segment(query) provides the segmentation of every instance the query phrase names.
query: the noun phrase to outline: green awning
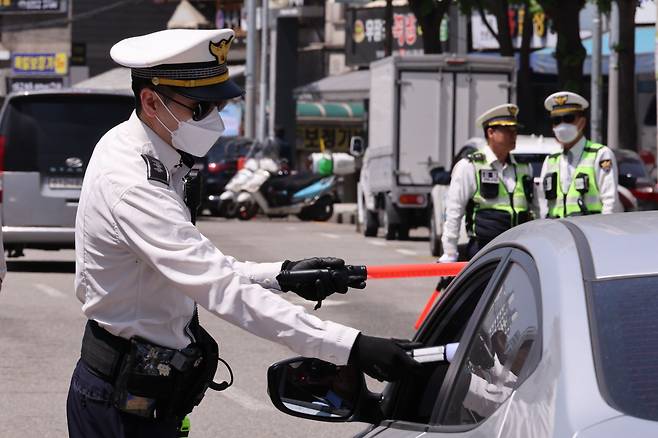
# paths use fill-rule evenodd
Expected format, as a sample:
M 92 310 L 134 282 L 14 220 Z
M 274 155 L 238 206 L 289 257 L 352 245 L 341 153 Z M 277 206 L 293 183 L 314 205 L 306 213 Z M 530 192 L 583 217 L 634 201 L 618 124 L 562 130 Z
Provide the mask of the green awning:
M 359 122 L 363 120 L 365 114 L 363 103 L 355 102 L 335 103 L 337 102 L 297 102 L 297 121 L 323 121 L 327 122 L 334 121 L 338 122 L 343 121 Z

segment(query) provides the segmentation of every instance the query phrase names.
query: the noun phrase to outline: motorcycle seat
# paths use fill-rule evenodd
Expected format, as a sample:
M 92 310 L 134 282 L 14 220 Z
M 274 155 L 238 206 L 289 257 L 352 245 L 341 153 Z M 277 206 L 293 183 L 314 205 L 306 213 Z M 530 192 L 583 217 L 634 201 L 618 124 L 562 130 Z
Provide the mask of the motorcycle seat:
M 326 177 L 323 176 L 309 173 L 297 173 L 299 174 L 287 175 L 278 175 L 270 179 L 269 183 L 272 188 L 277 191 L 287 191 L 291 193 L 294 193 Z

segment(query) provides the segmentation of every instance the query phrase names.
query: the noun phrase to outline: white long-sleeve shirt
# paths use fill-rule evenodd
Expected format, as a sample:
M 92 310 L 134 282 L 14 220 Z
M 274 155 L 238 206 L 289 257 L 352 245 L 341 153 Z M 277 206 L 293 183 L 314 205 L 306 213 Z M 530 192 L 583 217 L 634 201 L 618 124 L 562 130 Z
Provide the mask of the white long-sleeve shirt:
M 465 158 L 456 163 L 451 175 L 451 181 L 446 199 L 445 218 L 442 235 L 442 243 L 444 254 L 452 261 L 456 261 L 458 252 L 458 242 L 461 224 L 468 203 L 473 197 L 477 189 L 476 172 L 474 164 Z M 487 164 L 496 170 L 508 191 L 512 192 L 516 185 L 516 177 L 515 164 L 509 163 L 501 163 L 488 145 L 483 148 Z M 525 173 L 531 174 L 526 165 L 522 166 L 526 166 Z
M 602 214 L 609 214 L 615 212 L 623 211 L 618 197 L 617 182 L 618 173 L 617 164 L 614 154 L 608 147 L 604 146 L 597 153 L 594 168 L 597 186 L 599 190 L 602 206 Z M 558 182 L 561 186 L 563 193 L 567 193 L 575 175 L 575 171 L 579 164 L 587 141 L 583 136 L 577 143 L 570 148 L 568 155 L 562 154 L 559 158 L 561 181 Z M 548 156 L 543 164 L 540 179 L 540 184 L 537 196 L 537 202 L 540 218 L 546 218 L 548 211 L 548 205 L 543 188 L 543 182 L 548 170 Z M 600 163 L 606 160 L 610 160 L 612 164 L 607 170 L 601 167 Z
M 180 163 L 180 155 L 133 114 L 130 119 L 107 132 L 96 146 L 85 175 L 76 221 L 76 295 L 83 303 L 84 314 L 115 335 L 127 338 L 139 336 L 157 344 L 171 348 L 183 348 L 192 341 L 188 328 L 196 302 L 216 315 L 259 336 L 285 345 L 302 356 L 315 357 L 338 364 L 346 363 L 358 330 L 310 315 L 300 306 L 292 305 L 277 294 L 278 284 L 274 278 L 280 270 L 281 263 L 259 263 L 241 262 L 223 254 L 190 221 L 189 211 L 183 201 L 183 178 L 190 170 Z M 169 184 L 147 178 L 147 165 L 141 154 L 150 155 L 161 162 L 169 173 Z

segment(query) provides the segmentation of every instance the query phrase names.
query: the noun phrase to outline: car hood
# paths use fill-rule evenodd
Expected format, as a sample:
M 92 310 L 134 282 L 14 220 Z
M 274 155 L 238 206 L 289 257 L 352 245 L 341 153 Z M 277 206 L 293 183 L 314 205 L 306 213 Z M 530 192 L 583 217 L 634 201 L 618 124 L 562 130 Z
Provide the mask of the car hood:
M 636 438 L 653 438 L 658 436 L 658 422 L 650 421 L 628 416 L 619 416 L 601 422 L 583 429 L 575 434 L 573 438 L 617 438 L 626 436 Z

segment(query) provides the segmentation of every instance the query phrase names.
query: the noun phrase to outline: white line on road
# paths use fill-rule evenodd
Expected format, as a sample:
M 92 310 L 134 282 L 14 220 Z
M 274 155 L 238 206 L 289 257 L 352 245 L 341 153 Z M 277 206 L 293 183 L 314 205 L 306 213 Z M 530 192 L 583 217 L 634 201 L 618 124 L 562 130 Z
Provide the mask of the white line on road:
M 47 285 L 39 283 L 36 283 L 35 286 L 37 289 L 49 296 L 55 298 L 65 298 L 66 296 L 65 294 L 57 289 Z
M 329 233 L 318 233 L 321 235 L 328 238 L 333 239 L 339 239 L 340 237 L 340 236 L 335 234 Z
M 249 410 L 256 411 L 269 410 L 270 406 L 251 396 L 246 393 L 246 392 L 234 387 L 230 388 L 219 396 L 223 396 L 234 402 L 244 408 Z
M 386 246 L 386 242 L 378 240 L 367 240 L 367 244 L 368 243 L 375 246 Z
M 396 252 L 406 255 L 414 256 L 419 254 L 415 251 L 406 249 L 396 249 Z

